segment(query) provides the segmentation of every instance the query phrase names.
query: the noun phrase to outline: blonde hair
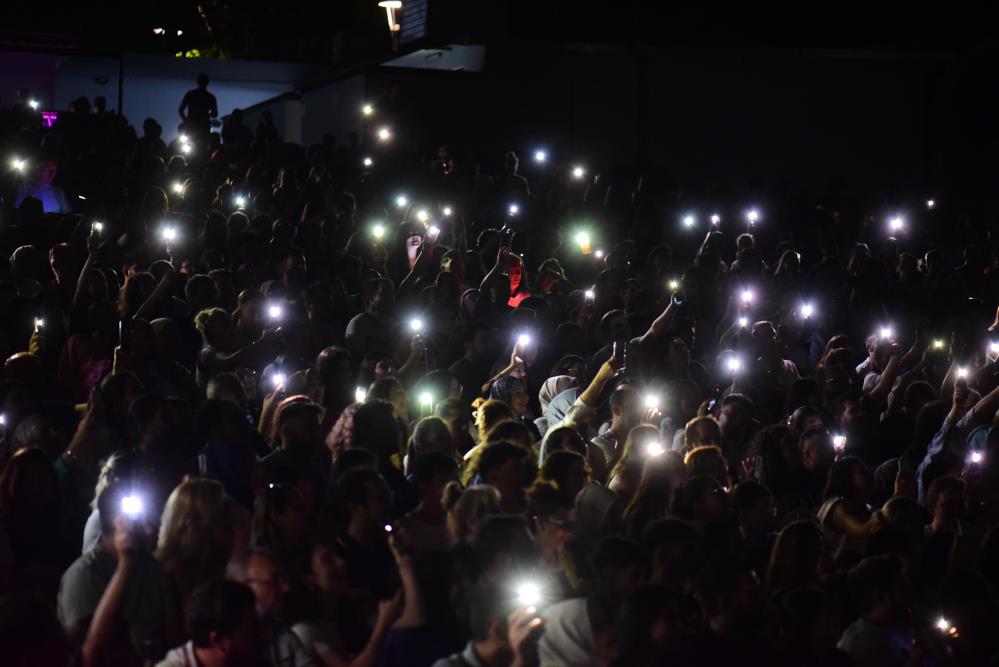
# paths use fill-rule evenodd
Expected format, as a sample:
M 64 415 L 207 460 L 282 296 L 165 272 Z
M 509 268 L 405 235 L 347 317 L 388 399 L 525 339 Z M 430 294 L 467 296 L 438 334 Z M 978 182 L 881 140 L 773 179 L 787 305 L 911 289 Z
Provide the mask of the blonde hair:
M 202 583 L 222 576 L 231 553 L 233 540 L 233 514 L 231 502 L 219 481 L 202 478 L 186 479 L 172 491 L 166 503 L 161 519 L 156 555 L 166 571 L 173 575 L 184 596 Z
M 500 512 L 501 497 L 498 489 L 489 485 L 476 485 L 463 489 L 459 483 L 452 481 L 445 487 L 442 498 L 442 503 L 447 513 L 447 526 L 452 542 L 457 544 L 467 542 L 471 536 L 469 526 L 491 514 L 496 514 Z
M 699 435 L 697 429 L 700 424 L 704 423 L 708 423 L 713 425 L 716 431 L 720 434 L 720 427 L 716 419 L 711 416 L 700 416 L 693 418 L 686 423 L 684 430 L 684 451 L 689 451 L 695 447 L 694 443 L 697 439 Z
M 194 323 L 197 330 L 205 337 L 208 325 L 211 320 L 218 318 L 223 318 L 228 319 L 229 315 L 224 309 L 215 307 L 199 310 L 194 319 Z

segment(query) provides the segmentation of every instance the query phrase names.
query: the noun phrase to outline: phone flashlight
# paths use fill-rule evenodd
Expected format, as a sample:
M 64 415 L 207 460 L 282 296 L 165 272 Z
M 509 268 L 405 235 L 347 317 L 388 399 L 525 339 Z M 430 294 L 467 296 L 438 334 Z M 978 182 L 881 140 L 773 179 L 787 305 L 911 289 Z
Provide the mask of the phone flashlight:
M 942 339 L 935 339 L 932 344 L 933 349 L 938 350 L 944 349 L 945 345 L 945 341 Z
M 365 387 L 359 386 L 355 388 L 354 397 L 355 403 L 363 403 L 366 401 L 366 397 L 367 393 Z
M 385 524 L 383 528 L 384 528 L 384 532 L 387 533 L 391 534 L 393 532 L 393 528 L 391 524 Z
M 806 303 L 801 306 L 801 315 L 803 319 L 807 319 L 811 317 L 814 312 L 814 308 L 812 304 Z
M 586 173 L 585 169 L 581 166 L 575 166 L 572 170 L 572 177 L 576 180 L 581 180 L 585 177 Z
M 534 158 L 537 163 L 543 163 L 547 161 L 547 155 L 546 151 L 542 150 L 537 150 L 534 154 Z
M 935 623 L 935 628 L 941 632 L 951 637 L 957 637 L 958 633 L 957 629 L 947 618 L 940 616 Z
M 650 410 L 658 410 L 660 405 L 660 400 L 658 395 L 654 394 L 646 394 L 644 398 L 644 404 L 646 408 Z
M 934 199 L 930 199 L 926 201 L 926 203 L 927 209 L 931 210 L 935 208 L 936 204 L 936 203 Z
M 651 457 L 655 457 L 660 456 L 665 453 L 665 449 L 661 442 L 657 441 L 653 441 L 648 443 L 645 447 L 645 452 L 647 456 Z
M 92 223 L 92 230 L 94 233 L 101 234 L 103 230 L 103 223 L 98 221 Z
M 438 237 L 441 231 L 439 227 L 435 225 L 431 225 L 428 229 L 428 233 L 431 239 L 432 240 L 436 240 Z
M 844 451 L 846 444 L 847 440 L 846 436 L 842 435 L 836 435 L 832 437 L 833 442 L 833 446 L 835 451 L 840 452 Z
M 889 224 L 890 228 L 892 232 L 896 232 L 901 231 L 904 225 L 902 218 L 897 216 L 890 219 Z
M 421 319 L 417 318 L 414 318 L 409 321 L 409 326 L 411 331 L 415 333 L 420 333 L 423 329 L 423 323 Z
M 181 152 L 185 154 L 190 154 L 193 150 L 192 144 L 186 143 L 181 146 Z
M 281 372 L 277 372 L 272 375 L 271 381 L 275 389 L 284 385 L 287 379 L 286 373 Z
M 516 588 L 516 593 L 518 604 L 524 607 L 535 607 L 541 600 L 542 593 L 540 585 L 532 581 L 526 581 L 520 583 Z
M 43 318 L 37 318 L 37 316 L 34 320 L 34 329 L 36 333 L 43 329 L 45 323 Z
M 28 106 L 33 110 L 37 110 L 39 108 L 40 104 L 38 100 L 34 99 L 30 99 L 28 102 Z
M 180 181 L 176 181 L 172 183 L 171 188 L 174 193 L 180 195 L 184 193 L 185 188 L 184 184 Z
M 531 337 L 527 334 L 519 334 L 517 341 L 517 347 L 522 348 L 529 346 L 531 342 Z
M 133 494 L 122 496 L 121 503 L 121 513 L 132 519 L 140 517 L 144 512 L 144 503 L 141 497 Z
M 988 347 L 990 353 L 995 355 L 999 355 L 999 341 L 994 341 L 989 343 L 989 349 Z
M 747 289 L 742 291 L 741 296 L 741 300 L 743 304 L 750 304 L 754 298 L 754 294 L 752 290 Z
M 377 240 L 382 240 L 385 235 L 385 230 L 384 226 L 380 224 L 375 224 L 372 229 L 372 233 L 373 237 Z
M 747 212 L 746 216 L 747 220 L 750 224 L 754 224 L 760 219 L 760 215 L 757 209 L 752 209 Z
M 603 258 L 604 256 L 604 251 L 600 249 L 597 249 L 594 253 L 595 258 L 599 260 Z
M 969 463 L 974 464 L 980 464 L 984 461 L 984 456 L 983 452 L 975 450 L 971 452 L 968 458 Z
M 422 406 L 430 406 L 433 402 L 433 398 L 431 392 L 422 392 L 419 396 L 419 401 Z
M 742 367 L 742 361 L 737 357 L 730 357 L 727 361 L 727 367 L 730 372 L 735 373 L 739 371 Z
M 377 138 L 382 142 L 386 142 L 390 140 L 392 136 L 391 130 L 387 127 L 383 127 L 378 130 L 377 134 Z
M 676 279 L 671 279 L 668 283 L 669 291 L 674 292 L 679 289 L 680 285 L 679 281 L 675 280 Z
M 243 195 L 239 195 L 235 197 L 235 203 L 238 208 L 244 208 L 246 203 L 246 199 Z
M 362 115 L 366 116 L 370 116 L 374 114 L 374 109 L 373 105 L 369 104 L 364 104 L 361 108 Z
M 161 231 L 161 235 L 164 241 L 169 242 L 174 242 L 177 238 L 177 229 L 171 226 L 165 226 Z
M 364 167 L 370 167 L 374 164 L 372 158 L 368 157 L 364 157 L 362 162 Z
M 11 165 L 13 170 L 19 172 L 24 172 L 26 165 L 26 160 L 21 158 L 15 157 L 11 161 Z
M 690 228 L 696 223 L 696 218 L 692 215 L 686 215 L 683 219 L 684 226 Z
M 518 204 L 510 204 L 508 208 L 508 214 L 511 216 L 519 215 L 520 209 Z
M 189 142 L 189 138 L 186 134 L 182 133 L 181 132 L 178 136 L 178 141 L 183 144 L 185 144 Z
M 969 374 L 969 369 L 965 367 L 961 367 L 957 369 L 957 378 L 962 379 L 966 379 Z
M 429 220 L 429 213 L 426 209 L 421 209 L 416 212 L 416 217 L 420 222 L 425 223 Z
M 283 315 L 283 309 L 279 304 L 274 304 L 268 307 L 268 314 L 271 320 L 281 320 Z
M 710 218 L 710 221 L 713 226 L 715 226 L 719 225 L 721 221 L 721 217 L 717 214 L 713 214 Z
M 404 195 L 398 195 L 395 200 L 395 202 L 398 208 L 404 208 L 408 203 L 408 198 Z
M 442 210 L 442 214 L 446 217 L 450 217 L 453 213 L 453 209 L 449 206 L 445 206 Z
M 589 289 L 584 292 L 584 299 L 588 301 L 593 301 L 595 297 L 595 293 L 593 289 Z
M 879 332 L 880 338 L 885 340 L 893 338 L 893 331 L 892 327 L 888 326 L 881 327 Z
M 576 234 L 575 239 L 578 245 L 582 248 L 588 246 L 590 243 L 590 239 L 588 233 L 584 231 L 581 231 Z

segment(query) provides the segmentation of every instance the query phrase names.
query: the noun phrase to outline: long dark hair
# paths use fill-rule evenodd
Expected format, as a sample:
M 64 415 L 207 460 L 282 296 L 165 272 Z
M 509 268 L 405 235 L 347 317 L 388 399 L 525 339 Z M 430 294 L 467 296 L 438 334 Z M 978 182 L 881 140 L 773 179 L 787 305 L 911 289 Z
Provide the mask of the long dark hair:
M 827 500 L 831 498 L 841 497 L 852 502 L 853 498 L 852 478 L 855 471 L 859 468 L 866 468 L 865 464 L 858 456 L 844 456 L 835 461 L 829 471 L 823 498 Z

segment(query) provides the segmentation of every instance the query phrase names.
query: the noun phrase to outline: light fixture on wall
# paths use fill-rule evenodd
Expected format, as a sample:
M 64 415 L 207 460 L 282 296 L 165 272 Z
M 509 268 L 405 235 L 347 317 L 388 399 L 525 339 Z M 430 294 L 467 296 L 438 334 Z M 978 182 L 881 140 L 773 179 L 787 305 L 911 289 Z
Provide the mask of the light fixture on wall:
M 402 4 L 401 0 L 383 0 L 378 2 L 378 6 L 385 9 L 390 32 L 395 33 L 400 30 L 400 26 L 396 21 L 396 12 L 402 8 Z

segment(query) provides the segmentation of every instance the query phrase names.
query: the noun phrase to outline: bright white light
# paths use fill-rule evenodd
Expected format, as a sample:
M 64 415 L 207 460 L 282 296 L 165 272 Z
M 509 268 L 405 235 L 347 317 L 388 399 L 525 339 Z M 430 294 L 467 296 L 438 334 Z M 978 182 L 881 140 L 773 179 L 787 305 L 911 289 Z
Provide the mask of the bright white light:
M 995 341 L 994 341 L 989 344 L 989 351 L 994 354 L 999 354 L 999 342 Z
M 673 279 L 668 282 L 668 286 L 669 290 L 674 292 L 679 289 L 680 285 L 679 281 Z
M 272 374 L 272 383 L 274 387 L 280 387 L 284 385 L 287 379 L 286 374 L 279 372 Z
M 541 163 L 545 163 L 548 157 L 546 151 L 542 150 L 537 150 L 534 154 L 534 158 L 536 162 Z
M 742 368 L 742 364 L 741 360 L 737 357 L 730 357 L 727 361 L 727 367 L 730 372 L 738 372 Z
M 417 211 L 416 216 L 420 222 L 425 223 L 429 220 L 429 212 L 425 209 L 421 209 Z
M 185 189 L 184 184 L 180 181 L 175 181 L 171 186 L 172 191 L 176 194 L 183 194 Z
M 666 452 L 665 448 L 660 441 L 653 441 L 646 444 L 645 448 L 645 452 L 647 456 L 651 457 L 655 457 L 660 456 Z
M 161 36 L 165 34 L 165 29 L 163 28 L 158 27 L 153 29 L 153 33 L 156 35 Z
M 18 172 L 23 172 L 26 166 L 27 162 L 26 160 L 16 157 L 14 157 L 11 162 L 12 169 Z
M 945 345 L 945 341 L 942 339 L 935 339 L 932 344 L 933 349 L 939 350 L 944 349 Z
M 585 177 L 586 173 L 584 167 L 576 165 L 578 166 L 573 167 L 572 172 L 572 177 L 577 180 L 581 180 Z
M 944 617 L 939 617 L 935 623 L 935 627 L 939 630 L 943 632 L 949 631 L 952 626 L 950 622 Z
M 541 588 L 536 582 L 523 582 L 517 586 L 516 590 L 517 600 L 519 605 L 525 607 L 534 607 L 540 602 L 542 593 Z
M 391 524 L 385 524 L 383 528 L 386 533 L 391 533 L 393 532 L 393 528 Z
M 575 239 L 577 244 L 581 247 L 586 246 L 590 244 L 590 239 L 588 233 L 584 231 L 576 233 Z
M 408 203 L 408 198 L 404 195 L 400 195 L 396 197 L 395 202 L 398 208 L 404 208 Z
M 417 333 L 421 332 L 423 329 L 423 323 L 421 319 L 417 318 L 414 318 L 409 321 L 409 327 L 412 332 Z
M 268 307 L 268 314 L 271 320 L 280 320 L 283 315 L 283 308 L 279 305 L 275 304 Z
M 901 217 L 896 216 L 889 221 L 891 231 L 896 232 L 900 231 L 903 227 L 904 223 Z
M 142 514 L 144 510 L 144 504 L 140 496 L 133 495 L 125 495 L 121 501 L 121 510 L 124 515 L 131 517 L 136 517 Z
M 843 451 L 845 448 L 847 440 L 846 436 L 841 435 L 837 435 L 833 437 L 833 445 L 835 450 L 839 452 Z
M 969 461 L 973 464 L 980 464 L 984 461 L 984 456 L 983 452 L 979 451 L 972 451 L 969 457 Z
M 436 240 L 439 235 L 441 231 L 439 227 L 435 225 L 431 225 L 428 229 L 428 233 L 431 239 Z
M 933 199 L 928 199 L 926 203 L 927 208 L 931 210 L 935 208 L 936 204 L 935 200 Z
M 363 160 L 363 165 L 366 167 L 371 167 L 373 164 L 373 159 L 369 157 L 365 157 Z
M 880 334 L 880 338 L 887 340 L 893 338 L 893 331 L 892 327 L 888 326 L 883 326 L 885 327 L 881 327 L 879 334 Z
M 374 109 L 373 105 L 369 104 L 365 104 L 361 107 L 361 111 L 364 116 L 370 116 L 374 113 Z
M 246 199 L 244 196 L 240 195 L 240 196 L 235 197 L 235 203 L 238 208 L 244 208 L 246 204 Z
M 957 378 L 962 379 L 966 379 L 969 374 L 969 369 L 965 367 L 961 367 L 957 369 Z
M 738 319 L 738 324 L 740 328 L 745 328 L 748 326 L 749 322 L 748 318 L 745 316 L 740 316 Z
M 176 32 L 176 35 L 179 37 L 184 35 L 183 30 L 179 30 L 179 28 Z
M 419 397 L 421 405 L 431 405 L 433 402 L 433 398 L 430 392 L 422 392 Z
M 193 150 L 193 146 L 189 143 L 184 143 L 181 147 L 181 152 L 185 154 L 190 154 Z
M 34 326 L 36 331 L 42 329 L 44 326 L 44 319 L 42 318 L 34 318 Z
M 450 217 L 453 213 L 453 209 L 449 206 L 445 206 L 442 210 L 442 214 L 446 217 Z
M 743 304 L 748 304 L 752 302 L 754 298 L 754 294 L 752 290 L 747 289 L 742 291 L 741 295 L 741 299 Z
M 684 226 L 689 227 L 693 227 L 696 222 L 696 218 L 692 215 L 686 215 L 683 219 Z
M 386 142 L 391 139 L 392 135 L 391 130 L 387 127 L 381 127 L 377 133 L 377 137 L 379 141 Z
M 814 312 L 814 308 L 812 304 L 807 303 L 802 305 L 800 310 L 802 318 L 807 319 L 811 317 Z
M 38 100 L 34 99 L 30 99 L 28 102 L 28 105 L 31 109 L 36 110 L 39 108 L 40 104 Z
M 366 388 L 359 386 L 355 388 L 354 398 L 356 403 L 364 403 L 366 400 Z
M 604 251 L 600 249 L 597 249 L 594 254 L 596 259 L 602 259 L 604 255 Z
M 594 290 L 590 289 L 584 292 L 584 298 L 591 301 L 595 298 L 595 294 Z
M 710 218 L 711 224 L 716 226 L 720 224 L 721 220 L 721 219 L 720 215 L 716 214 L 712 214 Z
M 519 205 L 515 204 L 510 204 L 508 208 L 508 213 L 511 217 L 517 215 L 520 211 Z
M 372 234 L 376 240 L 381 240 L 385 235 L 385 230 L 384 226 L 380 224 L 375 224 L 372 229 Z
M 660 401 L 659 396 L 655 394 L 647 394 L 644 399 L 644 404 L 647 409 L 655 410 L 659 409 Z
M 529 346 L 531 342 L 531 337 L 527 334 L 520 334 L 517 340 L 517 344 L 519 348 L 523 348 Z
M 760 219 L 760 215 L 757 209 L 751 209 L 746 214 L 747 220 L 750 224 L 754 224 Z
M 161 234 L 162 238 L 166 241 L 171 242 L 176 240 L 178 234 L 176 228 L 171 226 L 167 226 L 162 229 Z
M 92 225 L 92 230 L 97 233 L 100 234 L 103 230 L 103 223 L 101 222 L 94 222 Z

